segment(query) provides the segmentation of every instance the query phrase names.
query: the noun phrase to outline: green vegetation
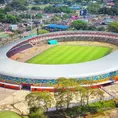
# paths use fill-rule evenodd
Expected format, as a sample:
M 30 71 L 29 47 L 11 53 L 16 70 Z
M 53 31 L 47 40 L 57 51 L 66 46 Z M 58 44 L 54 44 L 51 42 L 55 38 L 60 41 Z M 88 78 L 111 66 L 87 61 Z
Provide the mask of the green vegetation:
M 22 118 L 22 117 L 15 113 L 16 112 L 8 111 L 3 111 L 5 112 L 0 112 L 0 118 Z
M 28 9 L 34 7 L 38 7 L 42 9 L 44 9 L 44 8 L 49 6 L 51 4 L 37 4 L 35 5 L 31 5 L 27 6 Z
M 89 12 L 89 13 L 93 14 L 97 14 L 100 9 L 100 4 L 98 3 L 90 3 L 92 4 L 88 5 L 88 8 L 87 8 Z
M 78 106 L 65 111 L 65 115 L 66 114 L 69 116 L 73 116 L 74 118 L 77 114 L 81 114 L 81 115 L 90 113 L 93 114 L 100 113 L 106 110 L 107 110 L 111 109 L 116 108 L 115 102 L 112 100 L 108 100 L 106 101 L 102 101 L 94 103 L 90 103 L 89 105 L 82 106 Z
M 42 34 L 49 33 L 49 31 L 47 30 L 38 30 L 40 31 L 36 34 Z
M 54 103 L 54 100 L 51 93 L 49 92 L 44 91 L 42 92 L 33 92 L 29 94 L 26 96 L 26 100 L 30 109 L 30 116 L 29 114 L 30 118 L 46 118 L 44 114 L 44 112 L 47 112 L 48 108 L 52 107 L 52 103 Z
M 112 51 L 112 49 L 107 47 L 93 46 L 77 46 L 73 45 L 75 46 L 70 45 L 66 46 L 58 45 L 59 46 L 55 46 L 38 55 L 27 61 L 28 63 L 43 64 L 66 64 L 77 63 L 86 62 L 88 61 L 95 60 L 104 56 L 108 54 Z
M 52 97 L 52 94 L 49 92 L 43 91 L 45 92 L 33 92 L 27 95 L 26 98 L 27 103 L 28 101 L 28 107 L 29 105 L 31 109 L 33 106 L 33 108 L 37 107 L 43 109 L 45 111 L 49 110 L 47 109 L 51 107 L 52 107 L 52 103 L 54 103 L 54 101 Z
M 36 11 L 41 10 L 41 8 L 36 6 L 35 6 L 30 9 L 34 10 L 38 10 Z
M 114 32 L 118 33 L 118 22 L 113 22 L 109 24 L 108 25 L 108 31 L 113 32 Z
M 9 36 L 9 35 L 3 32 L 0 32 L 0 38 L 8 38 Z
M 44 8 L 44 12 L 49 13 L 62 13 L 60 12 L 68 13 L 72 13 L 72 10 L 67 6 L 60 6 L 52 7 L 54 6 L 49 6 Z
M 79 20 L 75 20 L 77 21 L 73 21 L 71 24 L 71 26 L 77 30 L 87 30 L 87 26 L 88 27 L 86 22 Z
M 103 27 L 97 27 L 94 25 L 90 24 L 87 22 L 80 20 L 76 20 L 71 23 L 71 28 L 73 28 L 75 30 L 85 30 L 98 31 L 105 31 L 105 28 Z
M 5 22 L 10 23 L 14 23 L 12 24 L 19 22 L 21 20 L 19 16 L 16 16 L 11 14 L 7 14 L 6 10 L 5 10 L 1 8 L 0 9 L 0 22 L 4 22 L 3 23 Z
M 30 118 L 46 118 L 46 116 L 44 114 L 43 110 L 39 109 L 35 110 L 35 111 L 30 113 Z
M 38 4 L 46 4 L 50 3 L 51 4 L 62 3 L 68 0 L 33 0 Z
M 116 0 L 114 0 L 115 4 L 114 6 L 110 8 L 105 6 L 100 8 L 98 12 L 100 13 L 98 14 L 106 14 L 114 16 L 118 15 L 118 1 Z
M 13 0 L 11 3 L 6 6 L 6 10 L 8 11 L 15 10 L 26 10 L 26 8 L 27 10 L 26 5 L 28 5 L 27 0 Z
M 21 116 L 24 118 L 30 118 L 27 116 Z
M 103 112 L 105 110 L 116 108 L 116 102 L 115 104 L 116 99 L 112 100 L 103 101 L 104 96 L 104 92 L 99 89 L 86 88 L 81 86 L 80 87 L 76 80 L 77 79 L 67 78 L 69 79 L 63 78 L 59 78 L 56 80 L 57 86 L 55 86 L 55 90 L 54 94 L 51 93 L 46 91 L 40 92 L 33 92 L 26 96 L 26 100 L 30 109 L 30 114 L 28 115 L 32 118 L 39 118 L 37 117 L 45 118 L 45 116 L 56 118 L 60 118 L 60 117 L 64 118 L 68 116 L 72 118 L 74 118 L 78 116 L 85 116 L 85 114 L 94 114 Z M 79 105 L 80 106 L 78 106 L 71 108 L 69 107 L 74 97 Z M 51 105 L 54 105 L 55 102 L 56 111 L 48 112 L 47 109 L 50 108 Z M 91 103 L 90 104 L 90 99 L 94 97 L 96 97 L 99 102 Z M 71 89 L 70 87 L 71 85 Z

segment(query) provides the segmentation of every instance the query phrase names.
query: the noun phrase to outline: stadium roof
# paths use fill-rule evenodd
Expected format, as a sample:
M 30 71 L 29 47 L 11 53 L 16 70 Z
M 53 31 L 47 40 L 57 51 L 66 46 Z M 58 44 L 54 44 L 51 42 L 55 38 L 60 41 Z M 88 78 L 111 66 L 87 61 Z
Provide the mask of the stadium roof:
M 117 50 L 102 58 L 93 61 L 76 64 L 72 64 L 56 65 L 50 65 L 36 64 L 32 64 L 20 62 L 13 60 L 7 57 L 6 54 L 13 46 L 25 40 L 23 39 L 20 40 L 2 47 L 0 47 L 0 74 L 16 77 L 24 78 L 39 79 L 56 79 L 60 77 L 73 78 L 78 78 L 94 76 L 103 74 L 118 70 L 118 50 Z M 48 37 L 48 34 L 47 35 Z

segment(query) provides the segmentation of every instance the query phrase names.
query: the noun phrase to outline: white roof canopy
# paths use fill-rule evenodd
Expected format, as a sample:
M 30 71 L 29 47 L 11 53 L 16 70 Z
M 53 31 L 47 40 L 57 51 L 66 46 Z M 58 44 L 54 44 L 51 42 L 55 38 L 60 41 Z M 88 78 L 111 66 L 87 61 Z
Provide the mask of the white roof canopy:
M 19 43 L 23 41 L 23 39 L 20 40 L 16 42 L 12 43 L 11 43 L 5 46 L 1 47 L 0 48 L 0 74 L 16 77 L 24 78 L 39 79 L 56 79 L 60 77 L 73 78 L 78 78 L 94 76 L 103 74 L 118 70 L 118 50 L 117 50 L 102 58 L 93 61 L 76 64 L 72 64 L 56 65 L 48 65 L 32 64 L 20 62 L 13 60 L 7 57 L 6 54 L 12 47 Z

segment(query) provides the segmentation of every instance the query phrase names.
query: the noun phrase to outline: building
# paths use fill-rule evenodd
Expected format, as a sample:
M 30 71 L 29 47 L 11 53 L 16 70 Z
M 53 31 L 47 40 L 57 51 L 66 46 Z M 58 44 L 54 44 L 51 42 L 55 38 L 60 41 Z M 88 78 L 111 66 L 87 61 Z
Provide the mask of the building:
M 50 31 L 64 31 L 68 29 L 69 27 L 69 26 L 57 24 L 50 24 L 48 25 L 44 27 L 42 27 Z
M 32 47 L 31 42 L 39 44 L 39 43 L 44 44 L 49 40 L 51 39 L 55 39 L 59 42 L 60 41 L 80 41 L 84 40 L 89 41 L 94 41 L 112 43 L 110 44 L 118 45 L 118 34 L 113 33 L 99 32 L 94 32 L 80 31 L 82 32 L 74 31 L 66 31 L 62 32 L 58 32 L 47 34 L 46 34 L 39 36 L 30 37 L 27 39 L 21 39 L 15 42 L 9 44 L 0 48 L 0 86 L 3 87 L 15 89 L 20 89 L 27 88 L 32 91 L 37 91 L 35 90 L 41 91 L 43 90 L 54 91 L 55 85 L 56 85 L 55 80 L 60 77 L 72 78 L 76 78 L 78 80 L 91 80 L 96 83 L 90 85 L 96 88 L 97 87 L 118 81 L 118 50 L 115 51 L 104 57 L 97 60 L 85 63 L 75 64 L 53 65 L 49 65 L 31 64 L 20 62 L 11 58 L 13 55 Z M 86 84 L 82 86 L 91 86 Z

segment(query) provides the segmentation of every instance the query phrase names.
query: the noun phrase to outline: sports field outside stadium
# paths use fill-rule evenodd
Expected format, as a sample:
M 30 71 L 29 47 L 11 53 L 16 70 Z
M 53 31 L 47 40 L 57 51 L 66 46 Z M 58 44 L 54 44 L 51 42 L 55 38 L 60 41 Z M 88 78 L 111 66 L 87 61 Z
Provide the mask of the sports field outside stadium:
M 112 50 L 112 48 L 100 46 L 86 46 L 70 45 L 57 45 L 55 46 L 54 46 L 50 48 L 42 53 L 34 57 L 27 61 L 27 63 L 38 64 L 70 64 L 79 63 L 95 60 L 105 56 L 105 55 L 109 54 Z

